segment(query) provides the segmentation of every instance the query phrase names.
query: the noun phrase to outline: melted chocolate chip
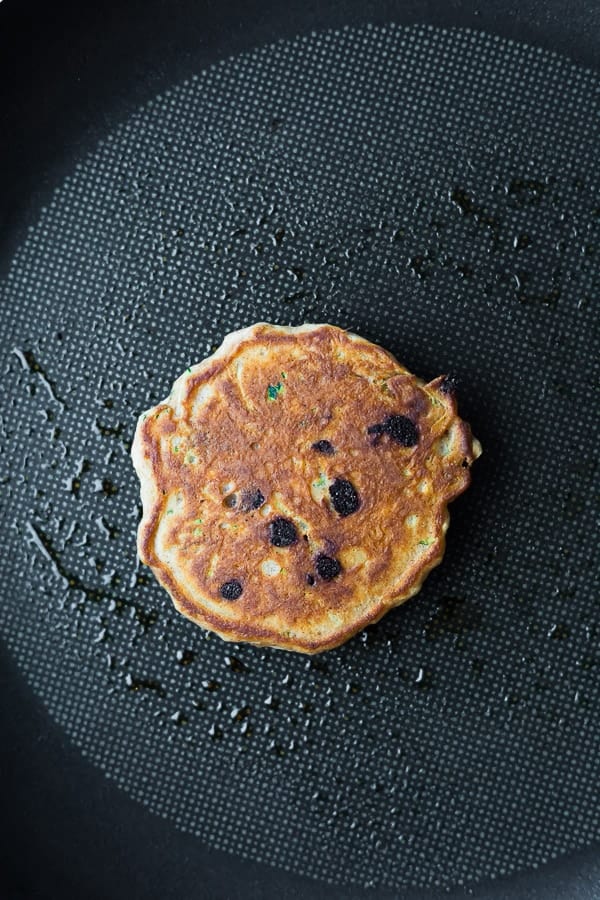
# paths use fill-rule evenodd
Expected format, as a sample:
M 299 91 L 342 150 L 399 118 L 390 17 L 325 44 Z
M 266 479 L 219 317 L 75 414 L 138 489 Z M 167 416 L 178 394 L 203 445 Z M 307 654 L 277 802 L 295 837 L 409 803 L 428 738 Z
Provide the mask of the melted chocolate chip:
M 325 580 L 331 580 L 340 574 L 341 570 L 341 566 L 337 559 L 321 554 L 316 559 L 316 569 L 319 577 Z
M 419 433 L 417 427 L 408 417 L 401 415 L 391 415 L 385 419 L 383 423 L 378 423 L 368 427 L 367 433 L 377 435 L 388 434 L 392 440 L 406 447 L 414 446 L 418 443 L 419 437 Z
M 265 503 L 265 497 L 259 489 L 253 489 L 251 490 L 246 490 L 242 492 L 241 504 L 241 508 L 245 513 L 259 508 Z
M 386 431 L 392 439 L 403 446 L 408 447 L 416 445 L 419 439 L 419 434 L 415 425 L 408 417 L 400 415 L 392 415 L 386 419 L 384 423 Z
M 235 508 L 237 504 L 237 498 L 236 494 L 230 494 L 225 497 L 223 501 L 223 505 L 228 508 Z
M 243 591 L 243 588 L 241 584 L 237 579 L 233 579 L 222 584 L 220 590 L 220 596 L 224 599 L 230 601 L 237 600 L 241 595 Z
M 283 517 L 279 517 L 270 522 L 269 527 L 269 537 L 272 544 L 277 547 L 285 547 L 295 544 L 298 538 L 297 529 L 293 522 Z
M 309 574 L 306 575 L 306 581 L 309 586 L 313 586 L 315 583 L 315 579 L 313 575 L 309 573 Z
M 348 480 L 336 478 L 330 486 L 329 491 L 331 502 L 334 509 L 340 516 L 345 517 L 355 512 L 360 507 L 360 501 L 358 493 L 352 484 Z
M 453 375 L 446 375 L 440 385 L 440 389 L 441 393 L 448 395 L 453 395 L 455 394 L 459 384 L 459 381 L 457 377 Z
M 332 455 L 336 452 L 333 446 L 328 440 L 320 440 L 312 444 L 312 449 L 319 453 L 326 455 Z

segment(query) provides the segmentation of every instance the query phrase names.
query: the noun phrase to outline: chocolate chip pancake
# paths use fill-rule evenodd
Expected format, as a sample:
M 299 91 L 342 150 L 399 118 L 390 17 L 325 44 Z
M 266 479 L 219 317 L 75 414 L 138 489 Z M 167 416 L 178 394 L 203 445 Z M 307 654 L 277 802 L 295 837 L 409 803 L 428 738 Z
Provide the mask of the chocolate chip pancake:
M 471 463 L 482 452 L 468 425 L 458 417 L 453 382 L 442 376 L 426 385 L 402 367 L 390 353 L 364 339 L 328 324 L 285 328 L 261 323 L 229 335 L 216 353 L 178 378 L 168 399 L 140 416 L 131 453 L 140 479 L 143 511 L 138 537 L 139 555 L 169 592 L 179 612 L 227 640 L 242 641 L 313 654 L 337 646 L 418 591 L 428 572 L 442 560 L 448 520 L 447 504 L 469 485 Z

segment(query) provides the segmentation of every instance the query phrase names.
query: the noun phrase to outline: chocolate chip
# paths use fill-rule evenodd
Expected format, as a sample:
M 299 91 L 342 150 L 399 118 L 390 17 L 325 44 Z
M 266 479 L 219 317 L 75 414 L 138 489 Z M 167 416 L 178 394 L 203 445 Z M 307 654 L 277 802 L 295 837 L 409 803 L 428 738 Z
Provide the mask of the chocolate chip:
M 223 505 L 228 508 L 232 508 L 236 507 L 237 503 L 237 498 L 236 494 L 230 494 L 225 497 L 223 501 Z
M 316 559 L 316 569 L 319 577 L 325 580 L 331 580 L 341 573 L 341 566 L 337 559 L 321 554 Z
M 265 503 L 265 497 L 259 489 L 250 489 L 242 492 L 241 503 L 241 508 L 245 513 L 259 508 Z
M 296 543 L 298 536 L 296 527 L 293 522 L 283 517 L 279 517 L 270 522 L 269 527 L 269 537 L 272 544 L 277 547 L 286 547 Z
M 336 478 L 330 486 L 329 491 L 331 502 L 334 509 L 340 516 L 345 517 L 355 512 L 360 507 L 360 501 L 358 493 L 350 481 L 344 479 Z
M 392 415 L 386 419 L 384 423 L 386 431 L 394 441 L 406 447 L 415 446 L 418 442 L 419 438 L 419 434 L 415 425 L 408 417 L 400 415 Z
M 459 381 L 457 377 L 453 375 L 446 375 L 440 385 L 439 391 L 444 394 L 449 395 L 453 395 L 455 394 L 459 384 Z
M 241 595 L 244 589 L 238 579 L 234 579 L 229 581 L 228 581 L 221 585 L 220 592 L 221 597 L 226 600 L 231 601 L 237 600 Z
M 313 575 L 309 573 L 309 574 L 306 575 L 306 581 L 309 586 L 313 586 L 315 583 L 315 579 Z
M 408 447 L 416 445 L 419 439 L 419 433 L 417 427 L 408 417 L 401 415 L 393 415 L 386 418 L 383 423 L 379 423 L 368 427 L 366 432 L 369 434 L 381 435 L 385 433 L 389 435 L 391 439 L 403 446 Z
M 320 440 L 312 444 L 312 449 L 319 453 L 326 455 L 332 455 L 336 452 L 333 446 L 328 440 Z

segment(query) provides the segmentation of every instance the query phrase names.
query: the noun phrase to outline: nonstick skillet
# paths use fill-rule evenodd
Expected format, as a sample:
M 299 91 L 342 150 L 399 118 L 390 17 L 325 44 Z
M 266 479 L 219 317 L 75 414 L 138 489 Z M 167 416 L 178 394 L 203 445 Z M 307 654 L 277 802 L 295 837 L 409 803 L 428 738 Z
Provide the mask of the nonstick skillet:
M 320 897 L 598 897 L 598 599 L 594 505 L 597 477 L 598 136 L 598 13 L 554 6 L 350 5 L 123 4 L 90 9 L 4 1 L 0 6 L 2 86 L 2 306 L 3 670 L 3 896 Z M 469 492 L 454 505 L 446 559 L 418 597 L 340 650 L 314 659 L 220 643 L 181 619 L 135 558 L 138 491 L 127 453 L 137 412 L 167 393 L 173 376 L 211 351 L 227 331 L 261 318 L 279 322 L 332 321 L 379 341 L 425 379 L 449 371 L 459 380 L 459 405 L 485 447 Z

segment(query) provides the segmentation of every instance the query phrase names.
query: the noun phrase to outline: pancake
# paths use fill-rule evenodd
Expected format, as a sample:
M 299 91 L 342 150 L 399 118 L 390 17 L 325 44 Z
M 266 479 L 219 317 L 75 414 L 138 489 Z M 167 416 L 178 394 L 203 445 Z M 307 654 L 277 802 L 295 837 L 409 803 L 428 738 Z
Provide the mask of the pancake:
M 178 377 L 168 398 L 139 417 L 131 454 L 141 483 L 143 514 L 138 533 L 138 552 L 184 616 L 225 639 L 315 654 L 337 646 L 418 591 L 429 571 L 442 560 L 449 518 L 446 505 L 469 486 L 471 462 L 482 452 L 467 423 L 458 418 L 453 381 L 443 375 L 427 385 L 411 374 L 387 351 L 356 335 L 330 325 L 282 327 L 261 323 L 228 335 L 216 353 Z

